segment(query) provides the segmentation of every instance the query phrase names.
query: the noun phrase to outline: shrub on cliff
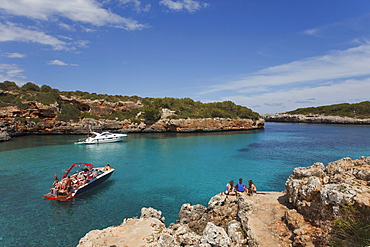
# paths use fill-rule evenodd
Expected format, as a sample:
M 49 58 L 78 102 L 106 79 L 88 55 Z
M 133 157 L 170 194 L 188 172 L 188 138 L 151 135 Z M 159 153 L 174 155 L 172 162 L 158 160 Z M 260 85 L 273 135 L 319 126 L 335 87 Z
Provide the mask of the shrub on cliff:
M 33 83 L 29 82 L 25 84 L 21 87 L 21 88 L 25 90 L 32 91 L 40 92 L 38 91 L 40 91 L 40 87 L 37 85 Z
M 7 81 L 2 82 L 4 83 L 0 83 L 0 89 L 3 90 L 18 90 L 19 88 L 16 84 L 15 82 Z
M 80 112 L 74 105 L 70 104 L 62 104 L 61 107 L 61 112 L 58 114 L 57 119 L 57 120 L 62 121 L 68 121 L 72 120 L 74 121 L 78 121 L 80 117 Z
M 28 108 L 28 105 L 23 103 L 21 99 L 15 95 L 9 94 L 3 94 L 5 95 L 0 95 L 0 107 L 7 106 L 15 106 L 22 110 L 24 110 Z
M 172 98 L 146 98 L 142 101 L 145 106 L 150 107 L 159 111 L 162 108 L 166 108 L 175 111 L 176 116 L 171 116 L 170 118 L 233 118 L 259 119 L 259 114 L 253 111 L 246 107 L 238 105 L 230 101 L 219 102 L 209 103 L 202 103 L 198 101 L 195 101 L 189 98 L 178 99 Z
M 134 120 L 136 115 L 137 115 L 138 111 L 136 108 L 135 110 L 131 111 L 121 112 L 123 111 L 115 111 L 111 114 L 105 117 L 105 119 L 116 120 L 121 121 L 127 119 L 129 119 Z
M 370 208 L 358 208 L 354 206 L 342 206 L 341 213 L 342 217 L 334 221 L 334 238 L 332 242 L 333 246 L 343 247 L 350 246 L 370 246 Z
M 134 102 L 133 107 L 128 107 L 119 112 L 115 111 L 110 115 L 105 117 L 106 119 L 119 120 L 128 119 L 135 120 L 139 111 L 143 112 L 142 117 L 149 121 L 157 121 L 161 117 L 160 113 L 161 109 L 166 108 L 176 113 L 169 118 L 235 118 L 258 119 L 260 115 L 246 107 L 238 105 L 230 101 L 207 103 L 203 103 L 187 98 L 175 99 L 177 98 L 143 98 L 136 96 L 127 96 L 100 94 L 79 91 L 71 92 L 61 92 L 46 85 L 42 85 L 41 88 L 35 84 L 29 82 L 25 84 L 20 88 L 13 82 L 5 81 L 0 84 L 0 90 L 9 91 L 17 92 L 17 96 L 12 93 L 5 93 L 0 95 L 0 106 L 17 106 L 22 109 L 27 109 L 26 101 L 35 101 L 47 105 L 53 104 L 56 102 L 61 106 L 62 110 L 58 115 L 58 120 L 65 119 L 62 121 L 77 120 L 81 115 L 82 119 L 86 117 L 98 119 L 99 117 L 91 114 L 78 105 L 78 99 L 100 100 L 107 102 L 129 101 Z M 76 105 L 73 107 L 67 104 L 67 102 L 72 102 Z M 70 99 L 65 101 L 60 96 L 62 95 Z M 73 96 L 77 101 L 72 100 Z M 78 108 L 83 110 L 78 112 Z
M 158 121 L 161 117 L 159 110 L 160 109 L 152 106 L 144 106 L 143 109 L 144 113 L 143 115 L 145 119 L 145 120 L 149 121 L 154 122 Z

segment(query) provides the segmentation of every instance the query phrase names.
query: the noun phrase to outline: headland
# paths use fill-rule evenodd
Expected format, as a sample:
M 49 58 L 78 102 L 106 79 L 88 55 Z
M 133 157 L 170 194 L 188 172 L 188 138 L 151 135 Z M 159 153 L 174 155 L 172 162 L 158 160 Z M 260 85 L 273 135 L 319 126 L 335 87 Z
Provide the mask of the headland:
M 260 116 L 267 122 L 276 122 L 299 123 L 304 123 L 327 124 L 370 124 L 370 118 L 356 118 L 348 117 L 334 116 L 330 116 L 315 114 L 304 115 L 302 114 L 292 114 L 280 113 L 277 113 L 273 114 L 264 114 Z
M 47 86 L 43 87 L 43 91 L 36 85 L 31 85 L 34 90 L 27 90 L 23 88 L 19 88 L 8 81 L 9 90 L 0 90 L 0 141 L 6 141 L 14 136 L 44 134 L 87 134 L 91 131 L 101 130 L 113 132 L 130 133 L 135 132 L 139 133 L 156 132 L 207 132 L 241 130 L 260 129 L 264 127 L 265 121 L 256 113 L 246 107 L 239 106 L 230 101 L 210 103 L 196 102 L 188 98 L 182 99 L 166 98 L 162 99 L 119 96 L 100 95 L 78 92 L 60 92 Z M 4 87 L 5 83 L 0 85 Z
M 232 196 L 221 193 L 212 197 L 207 206 L 199 205 L 183 204 L 180 210 L 178 220 L 166 227 L 164 223 L 165 219 L 160 211 L 152 208 L 142 208 L 140 218 L 126 218 L 121 225 L 109 227 L 102 230 L 92 230 L 79 240 L 79 247 L 96 246 L 196 246 L 204 247 L 223 246 L 328 246 L 339 240 L 343 246 L 354 246 L 356 235 L 368 230 L 365 225 L 365 229 L 360 229 L 360 224 L 355 226 L 355 231 L 348 235 L 342 234 L 346 230 L 340 222 L 345 222 L 349 213 L 359 221 L 368 220 L 368 213 L 370 209 L 370 157 L 362 157 L 355 160 L 346 158 L 326 164 L 316 163 L 308 167 L 296 167 L 285 183 L 286 188 L 285 192 L 261 192 L 252 196 L 242 193 Z M 370 240 L 367 236 L 362 243 L 369 244 Z M 365 212 L 365 217 L 361 218 L 361 212 Z

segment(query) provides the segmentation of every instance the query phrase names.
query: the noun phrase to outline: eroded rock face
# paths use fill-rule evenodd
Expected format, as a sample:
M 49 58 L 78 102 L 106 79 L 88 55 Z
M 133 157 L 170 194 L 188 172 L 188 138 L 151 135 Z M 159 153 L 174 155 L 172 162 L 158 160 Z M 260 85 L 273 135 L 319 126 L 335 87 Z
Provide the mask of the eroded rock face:
M 330 230 L 332 225 L 332 221 L 338 217 L 338 210 L 341 205 L 355 205 L 361 207 L 370 207 L 370 157 L 362 157 L 356 160 L 345 158 L 334 162 L 330 162 L 326 167 L 321 163 L 316 163 L 309 167 L 303 167 L 295 168 L 292 174 L 286 182 L 286 189 L 289 200 L 297 210 L 300 213 L 313 224 L 317 226 L 322 226 L 327 235 Z
M 338 217 L 339 205 L 350 204 L 356 204 L 363 207 L 370 207 L 370 194 L 369 183 L 370 157 L 362 157 L 356 160 L 345 158 L 328 164 L 316 163 L 309 167 L 300 167 L 295 169 L 286 183 L 286 193 L 280 192 L 270 192 L 249 196 L 245 193 L 239 193 L 235 196 L 228 196 L 221 193 L 211 198 L 207 207 L 200 205 L 183 204 L 179 213 L 179 220 L 166 228 L 162 221 L 164 220 L 161 212 L 151 208 L 143 208 L 139 219 L 127 219 L 119 226 L 89 232 L 86 236 L 81 239 L 79 246 L 156 246 L 187 246 L 210 247 L 222 246 L 229 247 L 264 247 L 279 246 L 283 247 L 300 246 L 328 246 L 329 244 L 332 220 Z
M 96 130 L 104 130 L 114 132 L 186 132 L 209 131 L 242 130 L 256 129 L 263 128 L 265 123 L 262 118 L 257 120 L 243 119 L 210 118 L 198 119 L 167 119 L 167 117 L 176 113 L 167 109 L 162 109 L 161 114 L 162 118 L 158 121 L 149 123 L 143 119 L 135 121 L 128 119 L 121 121 L 103 119 L 115 112 L 126 112 L 142 107 L 141 102 L 125 101 L 110 102 L 103 100 L 92 100 L 73 97 L 68 97 L 61 95 L 60 100 L 66 104 L 71 104 L 82 112 L 97 116 L 99 120 L 88 118 L 84 118 L 76 122 L 66 122 L 58 121 L 57 115 L 62 112 L 61 106 L 56 102 L 53 104 L 47 105 L 34 101 L 23 101 L 22 103 L 26 109 L 15 106 L 0 107 L 0 125 L 4 125 L 5 131 L 11 136 L 31 134 L 85 134 L 89 133 L 91 129 Z
M 256 120 L 246 119 L 228 119 L 216 118 L 194 119 L 162 119 L 153 123 L 148 123 L 143 120 L 139 123 L 126 119 L 122 121 L 115 120 L 84 118 L 77 122 L 65 122 L 56 120 L 57 114 L 60 110 L 58 104 L 47 106 L 34 102 L 29 102 L 30 108 L 26 110 L 21 110 L 16 107 L 0 107 L 0 125 L 4 126 L 4 130 L 8 132 L 10 136 L 30 134 L 87 134 L 91 130 L 103 130 L 115 132 L 199 132 L 241 130 L 246 130 L 263 128 L 265 123 L 263 119 Z M 108 105 L 95 102 L 94 104 L 81 106 L 81 108 L 88 108 L 91 114 L 97 115 L 103 117 L 112 113 L 115 109 Z M 133 108 L 128 106 L 119 106 L 121 107 Z
M 92 231 L 80 240 L 79 246 L 100 246 L 101 243 L 114 244 L 113 238 L 116 238 L 116 246 L 140 246 L 135 244 L 140 243 L 144 246 L 201 246 L 205 247 L 226 246 L 233 247 L 256 246 L 262 247 L 281 246 L 291 246 L 294 241 L 305 244 L 300 246 L 308 246 L 317 240 L 316 236 L 320 230 L 306 222 L 301 215 L 296 212 L 288 213 L 290 210 L 276 200 L 284 194 L 271 191 L 272 195 L 259 195 L 249 196 L 245 193 L 234 196 L 228 196 L 221 194 L 212 197 L 207 207 L 200 205 L 183 204 L 179 214 L 179 220 L 166 228 L 161 223 L 161 212 L 150 208 L 143 208 L 140 219 L 126 219 L 120 226 L 109 228 L 99 231 Z M 130 239 L 130 242 L 124 242 L 118 235 L 125 235 L 125 239 Z M 126 229 L 129 227 L 134 227 L 137 231 Z M 132 233 L 141 232 L 140 236 Z M 140 238 L 135 243 L 134 238 Z M 291 238 L 297 239 L 292 242 Z
M 11 138 L 7 132 L 3 131 L 0 130 L 0 142 L 3 141 L 7 141 L 11 139 L 9 138 Z

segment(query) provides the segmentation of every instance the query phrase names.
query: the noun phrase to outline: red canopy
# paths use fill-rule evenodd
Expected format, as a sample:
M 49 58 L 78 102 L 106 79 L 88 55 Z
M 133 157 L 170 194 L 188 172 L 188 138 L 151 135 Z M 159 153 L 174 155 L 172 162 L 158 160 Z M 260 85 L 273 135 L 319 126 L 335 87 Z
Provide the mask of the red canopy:
M 76 163 L 72 164 L 69 168 L 64 174 L 62 178 L 63 179 L 67 177 L 69 173 L 73 168 L 73 167 L 81 165 L 84 165 L 89 167 L 89 171 L 91 172 L 91 170 L 92 170 L 94 166 L 92 164 L 84 163 Z

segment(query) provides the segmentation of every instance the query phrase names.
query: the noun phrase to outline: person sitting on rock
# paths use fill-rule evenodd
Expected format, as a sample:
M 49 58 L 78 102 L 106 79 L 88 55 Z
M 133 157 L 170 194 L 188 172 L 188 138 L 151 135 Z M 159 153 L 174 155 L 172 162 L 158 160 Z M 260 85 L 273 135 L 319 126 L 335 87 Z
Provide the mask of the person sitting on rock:
M 238 183 L 236 184 L 235 188 L 237 192 L 244 192 L 248 189 L 246 189 L 246 185 L 243 183 L 242 178 L 240 178 Z
M 225 194 L 228 195 L 236 195 L 236 193 L 234 187 L 234 181 L 232 180 L 226 185 Z
M 248 195 L 252 195 L 253 193 L 257 193 L 257 191 L 256 187 L 251 179 L 250 181 L 249 179 L 248 184 L 249 182 Z

